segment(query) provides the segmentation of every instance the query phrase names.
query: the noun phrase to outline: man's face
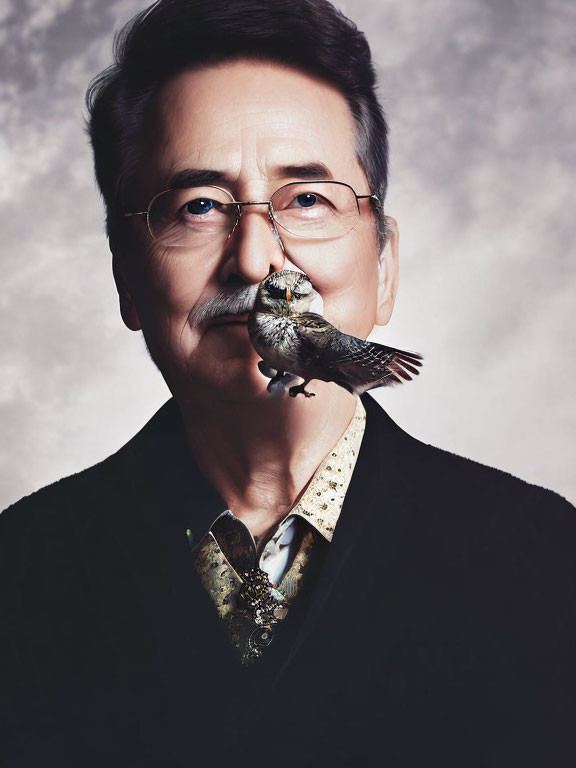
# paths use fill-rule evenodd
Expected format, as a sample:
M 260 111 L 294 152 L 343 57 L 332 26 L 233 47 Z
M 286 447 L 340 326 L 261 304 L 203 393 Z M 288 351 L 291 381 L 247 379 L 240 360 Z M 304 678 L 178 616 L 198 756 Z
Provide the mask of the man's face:
M 142 217 L 127 219 L 126 233 L 116 246 L 116 270 L 130 295 L 123 300 L 123 317 L 131 328 L 142 328 L 150 353 L 180 403 L 211 393 L 230 400 L 268 396 L 265 390 L 267 381 L 257 370 L 258 357 L 250 343 L 246 322 L 219 322 L 197 327 L 189 322 L 190 313 L 230 284 L 257 284 L 273 270 L 296 266 L 308 274 L 324 301 L 324 316 L 343 331 L 366 338 L 376 321 L 387 322 L 393 299 L 393 281 L 387 274 L 389 299 L 382 310 L 383 286 L 375 230 L 369 200 L 360 201 L 361 217 L 355 229 L 340 238 L 324 241 L 299 238 L 279 229 L 286 253 L 274 237 L 266 205 L 245 207 L 238 227 L 223 247 L 196 252 L 186 248 L 161 246 L 151 238 Z M 144 210 L 154 195 L 170 187 L 174 175 L 188 169 L 217 171 L 222 177 L 214 183 L 229 190 L 237 201 L 267 200 L 280 185 L 303 178 L 297 167 L 321 164 L 326 167 L 325 178 L 349 183 L 359 195 L 371 193 L 355 153 L 355 125 L 345 98 L 333 87 L 308 75 L 275 63 L 241 60 L 179 74 L 161 89 L 147 120 L 141 161 L 128 210 Z

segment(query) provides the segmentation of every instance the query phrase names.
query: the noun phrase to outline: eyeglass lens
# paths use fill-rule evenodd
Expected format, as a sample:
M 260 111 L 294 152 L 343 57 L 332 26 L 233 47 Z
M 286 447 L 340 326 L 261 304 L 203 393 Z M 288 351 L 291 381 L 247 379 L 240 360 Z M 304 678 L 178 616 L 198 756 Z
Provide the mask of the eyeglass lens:
M 224 242 L 237 222 L 241 208 L 226 191 L 216 187 L 206 186 L 192 188 L 167 190 L 155 198 L 150 207 L 148 221 L 150 231 L 154 239 L 167 246 L 185 246 L 197 248 L 220 239 Z M 278 189 L 271 198 L 275 222 L 286 231 L 297 236 L 312 238 L 329 238 L 338 237 L 350 231 L 358 221 L 359 211 L 355 193 L 351 188 L 341 182 L 292 182 Z

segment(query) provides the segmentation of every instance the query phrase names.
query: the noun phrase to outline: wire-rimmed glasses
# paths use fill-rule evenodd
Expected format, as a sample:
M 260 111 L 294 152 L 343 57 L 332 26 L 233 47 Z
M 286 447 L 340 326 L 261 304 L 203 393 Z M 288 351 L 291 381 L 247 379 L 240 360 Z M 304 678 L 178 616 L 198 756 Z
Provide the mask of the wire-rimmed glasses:
M 369 199 L 380 203 L 380 199 L 374 194 L 358 196 L 351 186 L 343 182 L 323 181 L 290 182 L 277 189 L 268 201 L 236 201 L 228 190 L 214 185 L 169 189 L 159 193 L 151 201 L 146 211 L 125 213 L 124 216 L 145 216 L 152 239 L 165 246 L 197 248 L 219 240 L 223 243 L 228 239 L 240 222 L 243 207 L 253 205 L 267 205 L 269 216 L 275 235 L 282 244 L 276 226 L 296 237 L 319 239 L 330 239 L 340 237 L 352 230 L 360 218 L 359 199 Z

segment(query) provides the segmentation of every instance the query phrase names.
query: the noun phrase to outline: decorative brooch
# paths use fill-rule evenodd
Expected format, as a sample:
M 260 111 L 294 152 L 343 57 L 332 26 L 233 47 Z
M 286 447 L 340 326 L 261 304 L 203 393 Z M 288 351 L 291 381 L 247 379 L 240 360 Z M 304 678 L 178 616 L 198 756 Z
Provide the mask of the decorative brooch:
M 247 665 L 251 663 L 262 655 L 262 650 L 270 644 L 274 637 L 274 625 L 286 617 L 288 610 L 288 606 L 284 596 L 269 579 L 268 574 L 260 568 L 256 567 L 240 574 L 243 581 L 239 594 L 240 599 L 244 602 L 245 611 L 249 614 L 251 621 L 257 626 L 249 633 L 247 644 L 243 656 L 243 663 Z

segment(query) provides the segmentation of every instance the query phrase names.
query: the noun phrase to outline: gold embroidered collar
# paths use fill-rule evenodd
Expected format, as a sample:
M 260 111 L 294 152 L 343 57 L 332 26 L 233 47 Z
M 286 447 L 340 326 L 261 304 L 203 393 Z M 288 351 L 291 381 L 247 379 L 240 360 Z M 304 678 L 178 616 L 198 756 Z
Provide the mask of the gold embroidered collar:
M 331 542 L 336 525 L 353 472 L 364 433 L 366 417 L 366 412 L 359 397 L 357 403 L 355 413 L 349 425 L 337 443 L 321 463 L 301 497 L 289 514 L 302 516 L 326 539 Z

